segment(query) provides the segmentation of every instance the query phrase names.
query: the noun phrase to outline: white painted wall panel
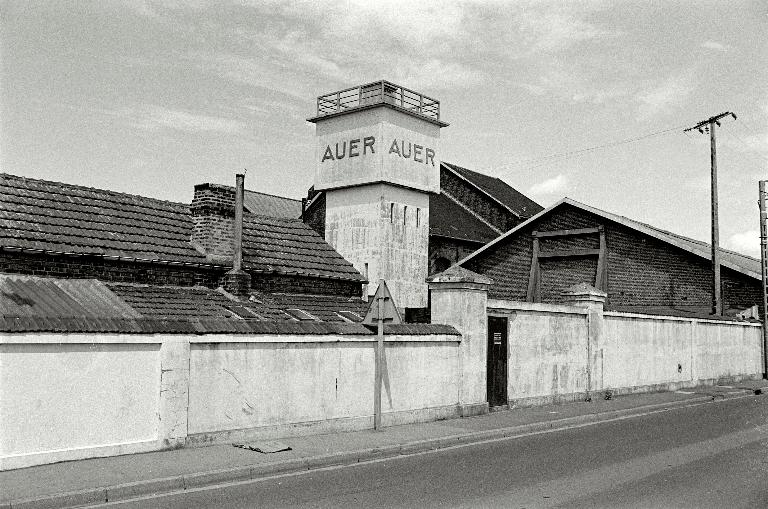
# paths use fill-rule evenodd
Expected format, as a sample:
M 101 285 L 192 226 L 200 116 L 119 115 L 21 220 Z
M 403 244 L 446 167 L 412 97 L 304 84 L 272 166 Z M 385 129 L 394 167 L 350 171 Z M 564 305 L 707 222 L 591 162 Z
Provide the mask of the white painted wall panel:
M 586 390 L 587 329 L 586 318 L 583 314 L 570 314 L 533 311 L 518 311 L 509 315 L 508 382 L 508 399 L 514 399 L 569 394 Z
M 692 380 L 692 357 L 691 322 L 653 318 L 605 316 L 604 379 L 606 387 L 630 387 Z
M 159 388 L 159 344 L 124 344 L 0 344 L 0 456 L 93 447 L 157 439 Z

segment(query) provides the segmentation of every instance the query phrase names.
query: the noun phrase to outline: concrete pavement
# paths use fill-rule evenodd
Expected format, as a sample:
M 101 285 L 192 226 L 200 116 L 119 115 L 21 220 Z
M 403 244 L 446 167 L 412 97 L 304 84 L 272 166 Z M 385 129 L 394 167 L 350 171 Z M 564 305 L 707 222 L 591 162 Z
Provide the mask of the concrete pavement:
M 738 382 L 728 386 L 707 386 L 675 392 L 637 394 L 601 400 L 495 412 L 481 416 L 392 427 L 377 432 L 370 430 L 282 439 L 293 450 L 270 454 L 264 454 L 233 447 L 228 444 L 68 462 L 0 472 L 0 508 L 70 507 L 132 498 L 137 496 L 182 490 L 240 480 L 256 479 L 274 474 L 362 462 L 387 457 L 411 454 L 459 445 L 543 432 L 647 414 L 683 406 L 700 405 L 768 391 L 768 380 Z

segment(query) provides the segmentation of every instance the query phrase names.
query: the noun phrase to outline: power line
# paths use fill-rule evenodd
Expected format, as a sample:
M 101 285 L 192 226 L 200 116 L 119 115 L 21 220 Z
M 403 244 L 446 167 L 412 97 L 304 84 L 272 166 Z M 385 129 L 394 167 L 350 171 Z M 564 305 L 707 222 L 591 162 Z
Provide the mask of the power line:
M 685 126 L 681 125 L 666 129 L 649 133 L 639 136 L 575 150 L 539 157 L 514 161 L 498 166 L 481 168 L 487 173 L 495 173 L 500 170 L 514 166 L 536 163 L 522 168 L 513 168 L 496 174 L 497 176 L 506 174 L 514 170 L 525 170 L 534 168 L 545 165 L 558 159 L 567 159 L 570 157 L 599 150 L 631 143 L 677 131 Z
M 749 125 L 741 118 L 737 118 L 737 122 L 739 122 L 742 126 L 753 134 L 757 134 L 757 130 L 754 129 Z
M 744 148 L 748 151 L 746 155 L 754 157 L 755 159 L 759 159 L 764 162 L 768 162 L 768 157 L 762 156 L 758 154 L 753 153 L 753 148 L 749 146 L 749 144 L 742 138 L 734 132 L 730 130 L 725 130 L 725 132 L 740 142 Z

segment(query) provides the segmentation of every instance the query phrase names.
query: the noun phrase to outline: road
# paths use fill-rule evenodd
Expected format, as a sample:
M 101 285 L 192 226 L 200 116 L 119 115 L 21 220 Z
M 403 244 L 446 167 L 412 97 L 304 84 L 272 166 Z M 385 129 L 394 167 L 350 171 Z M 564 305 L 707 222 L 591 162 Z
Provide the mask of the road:
M 498 507 L 521 508 L 551 507 L 746 508 L 768 508 L 768 396 L 753 396 L 550 433 L 478 444 L 355 465 L 274 477 L 269 479 L 106 505 L 123 508 L 177 508 L 200 507 L 235 508 L 277 507 L 324 508 L 349 507 L 383 508 L 402 507 Z

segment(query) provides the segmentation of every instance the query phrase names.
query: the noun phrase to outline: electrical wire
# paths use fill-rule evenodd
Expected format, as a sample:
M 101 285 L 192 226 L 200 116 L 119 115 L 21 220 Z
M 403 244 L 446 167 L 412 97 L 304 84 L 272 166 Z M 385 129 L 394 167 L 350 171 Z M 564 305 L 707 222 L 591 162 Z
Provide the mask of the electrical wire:
M 571 157 L 599 150 L 631 143 L 677 131 L 685 127 L 685 125 L 681 125 L 666 129 L 649 133 L 639 136 L 590 147 L 540 157 L 514 161 L 498 166 L 486 167 L 479 170 L 484 173 L 492 173 L 497 176 L 504 175 L 515 170 L 519 171 L 536 168 L 550 163 L 558 159 L 566 160 Z M 530 164 L 529 166 L 513 168 L 509 167 Z M 500 172 L 498 170 L 506 170 Z
M 729 135 L 740 142 L 743 147 L 748 151 L 746 155 L 754 157 L 755 159 L 759 159 L 764 162 L 768 162 L 768 157 L 762 156 L 758 154 L 754 153 L 754 149 L 742 138 L 737 134 L 730 129 L 721 129 Z

